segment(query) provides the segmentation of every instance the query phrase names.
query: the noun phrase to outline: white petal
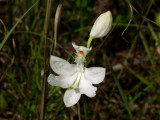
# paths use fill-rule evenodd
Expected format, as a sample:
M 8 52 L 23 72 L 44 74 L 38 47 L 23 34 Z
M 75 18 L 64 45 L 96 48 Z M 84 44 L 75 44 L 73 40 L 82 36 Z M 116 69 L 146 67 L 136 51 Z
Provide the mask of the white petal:
M 91 47 L 89 48 L 82 46 L 78 46 L 73 42 L 72 41 L 72 45 L 78 54 L 79 49 L 80 50 L 84 52 L 84 57 L 93 49 Z
M 94 87 L 91 82 L 85 79 L 84 74 L 82 74 L 81 79 L 79 85 L 79 87 L 81 94 L 84 94 L 89 97 L 94 97 L 96 95 L 97 87 Z
M 92 67 L 90 68 L 85 68 L 85 73 L 84 74 L 86 79 L 88 80 L 93 84 L 98 84 L 103 81 L 105 77 L 105 73 L 106 69 L 102 67 Z
M 51 56 L 50 59 L 50 65 L 53 71 L 58 74 L 61 75 L 70 75 L 76 72 L 77 70 L 77 68 L 75 64 L 71 64 L 65 60 L 55 56 Z
M 65 92 L 63 100 L 66 106 L 66 107 L 70 107 L 76 104 L 79 100 L 81 95 L 79 91 L 76 89 L 67 89 L 69 90 L 65 90 L 67 91 Z
M 96 20 L 91 30 L 90 35 L 91 37 L 96 38 L 103 37 L 108 33 L 111 28 L 112 24 L 112 15 L 110 11 L 108 11 L 104 13 L 99 16 Z
M 74 43 L 76 42 L 72 42 L 72 45 L 76 51 L 77 53 L 78 51 L 78 50 L 80 46 L 78 46 Z
M 73 84 L 77 77 L 77 73 L 76 73 L 72 75 L 64 75 L 56 76 L 52 74 L 49 75 L 48 79 L 48 83 L 53 86 L 59 86 L 63 88 L 67 88 Z

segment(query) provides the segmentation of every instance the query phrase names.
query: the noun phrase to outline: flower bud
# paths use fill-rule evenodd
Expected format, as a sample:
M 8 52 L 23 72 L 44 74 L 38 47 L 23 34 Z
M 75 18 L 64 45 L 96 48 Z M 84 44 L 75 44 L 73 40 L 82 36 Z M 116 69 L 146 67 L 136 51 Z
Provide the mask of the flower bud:
M 111 28 L 112 24 L 112 15 L 110 11 L 108 11 L 104 13 L 99 16 L 96 20 L 92 28 L 90 33 L 90 37 L 94 38 L 98 38 L 103 37 L 108 33 Z

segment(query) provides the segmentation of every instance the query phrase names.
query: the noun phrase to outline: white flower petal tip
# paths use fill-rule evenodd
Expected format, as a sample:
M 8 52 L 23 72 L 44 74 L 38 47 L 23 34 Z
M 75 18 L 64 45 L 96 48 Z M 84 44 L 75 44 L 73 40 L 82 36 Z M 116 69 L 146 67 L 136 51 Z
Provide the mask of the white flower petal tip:
M 67 61 L 61 58 L 55 56 L 51 56 L 50 59 L 50 65 L 53 71 L 58 74 L 61 75 L 70 75 L 76 72 L 76 65 L 75 64 L 71 64 Z
M 98 38 L 103 37 L 108 33 L 111 28 L 112 24 L 112 15 L 110 11 L 108 11 L 104 13 L 99 16 L 96 20 L 90 32 L 90 36 L 94 38 Z
M 73 42 L 72 41 L 72 46 L 73 46 L 77 53 L 82 54 L 85 56 L 92 50 L 92 47 L 88 48 L 83 46 L 78 46 Z
M 105 73 L 106 69 L 102 67 L 90 67 L 92 68 L 87 68 L 85 69 L 85 73 L 84 74 L 86 79 L 88 80 L 93 84 L 97 84 L 101 83 L 104 79 L 105 77 Z
M 81 95 L 82 94 L 84 94 L 89 97 L 95 97 L 96 95 L 97 87 L 94 87 L 91 82 L 86 79 L 84 75 L 82 75 L 79 87 Z
M 67 91 L 65 92 L 63 100 L 66 107 L 70 107 L 76 104 L 79 100 L 81 96 L 81 95 L 78 89 L 67 89 L 69 90 L 65 90 Z

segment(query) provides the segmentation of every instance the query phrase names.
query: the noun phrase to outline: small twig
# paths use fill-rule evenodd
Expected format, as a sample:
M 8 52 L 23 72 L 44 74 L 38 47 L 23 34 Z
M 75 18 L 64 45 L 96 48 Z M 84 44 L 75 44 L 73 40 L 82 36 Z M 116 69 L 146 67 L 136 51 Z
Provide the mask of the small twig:
M 6 74 L 9 69 L 13 64 L 15 59 L 15 50 L 16 48 L 14 39 L 12 39 L 12 43 L 14 51 L 14 54 L 12 59 L 11 62 L 3 73 L 0 79 L 0 84 L 3 78 Z
M 127 30 L 131 23 L 133 14 L 133 10 L 131 5 L 129 1 L 127 0 L 126 0 L 129 6 L 131 11 L 130 18 L 129 22 L 124 30 L 121 35 L 123 39 L 127 42 L 128 42 L 124 36 L 123 36 L 126 30 Z
M 47 66 L 46 63 L 48 63 L 47 60 L 47 34 L 49 21 L 50 17 L 51 5 L 51 0 L 48 0 L 47 3 L 46 20 L 45 18 L 45 42 L 44 57 L 44 73 L 43 78 L 42 89 L 41 96 L 40 111 L 40 120 L 44 120 L 45 118 L 46 101 L 47 91 L 47 74 L 48 76 L 47 72 L 48 74 L 47 70 Z
M 159 25 L 155 22 L 147 18 L 138 11 L 131 3 L 127 0 L 127 2 L 134 11 L 140 15 L 141 15 L 142 18 L 154 24 L 159 27 L 160 27 L 160 25 Z M 153 2 L 153 1 L 154 0 L 150 1 Z
M 56 47 L 57 37 L 58 28 L 60 20 L 62 8 L 62 4 L 60 3 L 57 8 L 55 16 L 54 27 L 54 41 L 52 47 L 51 54 L 54 54 L 55 52 Z
M 3 25 L 5 36 L 7 33 L 8 32 L 6 27 L 3 21 L 1 20 L 3 19 L 0 19 L 0 23 Z

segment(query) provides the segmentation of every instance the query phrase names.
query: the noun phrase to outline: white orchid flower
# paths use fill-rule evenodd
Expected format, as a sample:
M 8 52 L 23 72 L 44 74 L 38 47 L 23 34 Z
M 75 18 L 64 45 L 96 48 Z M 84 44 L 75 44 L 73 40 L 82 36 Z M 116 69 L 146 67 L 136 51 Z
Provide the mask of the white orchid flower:
M 109 11 L 108 11 L 104 13 L 99 16 L 94 23 L 94 24 L 90 32 L 90 35 L 87 46 L 89 49 L 92 40 L 95 38 L 105 37 L 104 36 L 106 35 L 108 35 L 106 34 L 110 31 L 112 24 L 112 13 Z
M 48 79 L 48 83 L 53 86 L 59 86 L 63 88 L 67 88 L 66 92 L 65 92 L 63 100 L 67 108 L 68 107 L 75 105 L 79 100 L 81 96 L 81 94 L 84 94 L 89 97 L 93 97 L 96 95 L 97 87 L 93 86 L 93 84 L 98 84 L 104 80 L 105 74 L 105 68 L 100 67 L 96 67 L 86 68 L 84 66 L 85 61 L 85 57 L 91 49 L 92 48 L 87 48 L 82 46 L 78 46 L 73 43 L 74 44 L 72 44 L 76 51 L 77 52 L 76 55 L 75 62 L 78 64 L 71 64 L 65 60 L 55 56 L 51 56 L 50 59 L 50 65 L 53 71 L 59 75 L 57 76 L 56 76 L 52 74 L 49 75 Z

